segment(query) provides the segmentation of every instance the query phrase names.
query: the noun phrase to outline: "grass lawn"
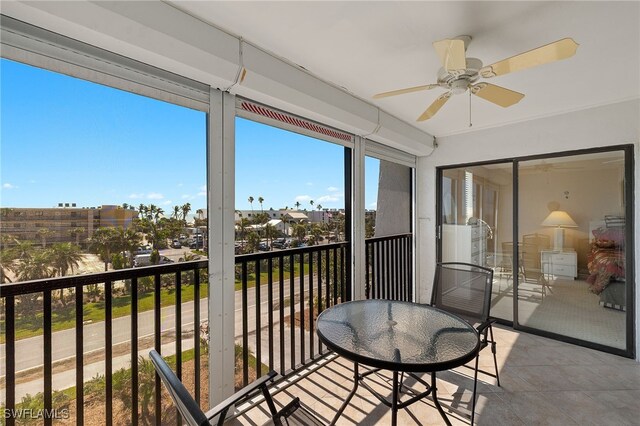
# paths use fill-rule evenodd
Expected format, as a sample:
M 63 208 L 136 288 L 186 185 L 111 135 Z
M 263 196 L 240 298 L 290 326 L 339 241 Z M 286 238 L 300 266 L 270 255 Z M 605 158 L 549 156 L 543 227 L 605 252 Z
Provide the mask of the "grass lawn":
M 38 312 L 33 315 L 17 315 L 15 327 L 16 340 L 42 335 L 43 331 L 43 312 Z M 75 304 L 72 300 L 65 306 L 54 306 L 52 313 L 52 332 L 70 329 L 76 327 L 75 314 Z M 100 322 L 105 320 L 105 301 L 85 303 L 83 307 L 83 322 Z M 112 317 L 116 318 L 130 315 L 131 309 L 131 295 L 121 295 L 112 298 Z M 154 294 L 152 290 L 139 295 L 138 302 L 138 313 L 154 309 Z M 175 305 L 175 288 L 170 287 L 161 289 L 161 307 Z M 194 301 L 194 285 L 182 285 L 182 302 Z M 256 274 L 249 274 L 247 278 L 248 289 L 256 286 Z M 208 284 L 205 282 L 200 284 L 200 298 L 207 298 Z M 268 283 L 269 272 L 260 272 L 260 282 L 263 286 Z M 279 281 L 279 268 L 275 267 L 272 272 L 272 278 L 275 286 Z M 295 278 L 300 275 L 300 264 L 296 261 L 293 273 Z M 242 280 L 235 280 L 235 290 L 239 292 L 242 288 Z M 290 279 L 291 271 L 282 271 L 285 282 Z M 6 332 L 0 334 L 0 344 L 5 342 Z M 308 274 L 309 264 L 304 263 L 304 275 Z M 59 292 L 55 291 L 52 297 L 54 301 L 58 298 Z M 4 330 L 4 319 L 0 323 L 0 330 Z
M 21 315 L 16 317 L 16 340 L 42 335 L 43 329 L 43 313 L 39 312 L 34 315 Z M 73 328 L 76 324 L 75 317 L 75 303 L 72 302 L 63 307 L 57 306 L 52 309 L 52 332 Z M 105 321 L 105 301 L 85 303 L 83 307 L 83 319 L 85 323 L 89 321 L 94 322 Z M 129 315 L 131 311 L 131 295 L 115 296 L 112 300 L 112 317 L 116 318 Z M 154 293 L 151 291 L 138 296 L 138 313 L 154 309 Z M 175 288 L 161 288 L 161 307 L 175 305 Z M 194 301 L 194 285 L 183 285 L 182 290 L 182 302 Z M 200 283 L 200 298 L 207 298 L 208 283 Z M 0 344 L 5 342 L 5 333 L 1 333 L 0 338 Z M 4 320 L 0 324 L 4 331 Z

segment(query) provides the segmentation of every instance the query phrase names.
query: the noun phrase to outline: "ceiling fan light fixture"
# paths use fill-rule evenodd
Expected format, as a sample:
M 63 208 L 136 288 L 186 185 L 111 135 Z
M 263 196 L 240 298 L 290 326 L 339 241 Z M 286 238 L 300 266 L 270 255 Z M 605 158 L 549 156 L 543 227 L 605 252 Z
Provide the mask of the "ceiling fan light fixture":
M 451 82 L 450 84 L 450 88 L 451 92 L 455 95 L 465 93 L 469 87 L 470 84 L 468 79 L 461 78 L 463 79 L 458 79 Z

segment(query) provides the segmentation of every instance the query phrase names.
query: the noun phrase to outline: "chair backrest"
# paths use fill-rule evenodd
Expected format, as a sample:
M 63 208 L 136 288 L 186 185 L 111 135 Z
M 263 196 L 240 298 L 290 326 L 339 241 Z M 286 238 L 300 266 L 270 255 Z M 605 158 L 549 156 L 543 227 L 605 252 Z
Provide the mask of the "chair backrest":
M 196 426 L 211 425 L 203 412 L 179 379 L 160 355 L 154 349 L 150 353 L 150 357 L 157 373 L 166 387 L 178 410 L 182 417 L 184 422 L 191 426 Z
M 437 263 L 432 295 L 432 305 L 443 310 L 461 315 L 466 318 L 482 322 L 489 319 L 492 293 L 493 270 L 473 264 L 455 262 Z

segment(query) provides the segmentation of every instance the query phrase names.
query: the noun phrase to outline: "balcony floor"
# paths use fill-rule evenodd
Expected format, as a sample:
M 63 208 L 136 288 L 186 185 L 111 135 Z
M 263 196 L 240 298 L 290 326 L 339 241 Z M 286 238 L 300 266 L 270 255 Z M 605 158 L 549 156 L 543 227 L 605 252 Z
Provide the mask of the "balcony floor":
M 632 360 L 525 333 L 498 326 L 494 330 L 496 337 L 501 387 L 497 387 L 494 378 L 479 374 L 476 424 L 499 425 L 557 424 L 562 425 L 614 425 L 637 424 L 640 414 L 640 365 Z M 309 368 L 309 372 L 280 385 L 281 390 L 274 395 L 277 404 L 283 405 L 296 396 L 322 420 L 328 424 L 352 387 L 352 363 L 334 355 Z M 453 424 L 469 424 L 473 381 L 473 370 L 462 367 L 438 374 L 438 397 Z M 391 411 L 361 386 L 338 422 L 339 425 L 389 425 L 391 418 Z M 398 425 L 439 425 L 444 423 L 429 397 L 399 412 Z M 234 425 L 260 425 L 267 421 L 267 406 L 263 403 L 250 409 L 229 422 Z M 490 348 L 484 348 L 479 362 L 485 370 L 494 371 Z M 390 379 L 390 374 L 375 378 L 374 388 L 390 396 L 390 386 L 383 382 Z

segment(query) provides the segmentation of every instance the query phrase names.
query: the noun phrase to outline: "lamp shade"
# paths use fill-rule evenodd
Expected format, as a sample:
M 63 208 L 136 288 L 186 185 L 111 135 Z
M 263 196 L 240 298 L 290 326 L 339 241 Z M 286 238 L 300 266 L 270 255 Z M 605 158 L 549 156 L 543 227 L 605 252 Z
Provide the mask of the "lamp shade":
M 577 223 L 564 211 L 557 210 L 551 212 L 541 224 L 541 226 L 558 227 L 578 227 Z

